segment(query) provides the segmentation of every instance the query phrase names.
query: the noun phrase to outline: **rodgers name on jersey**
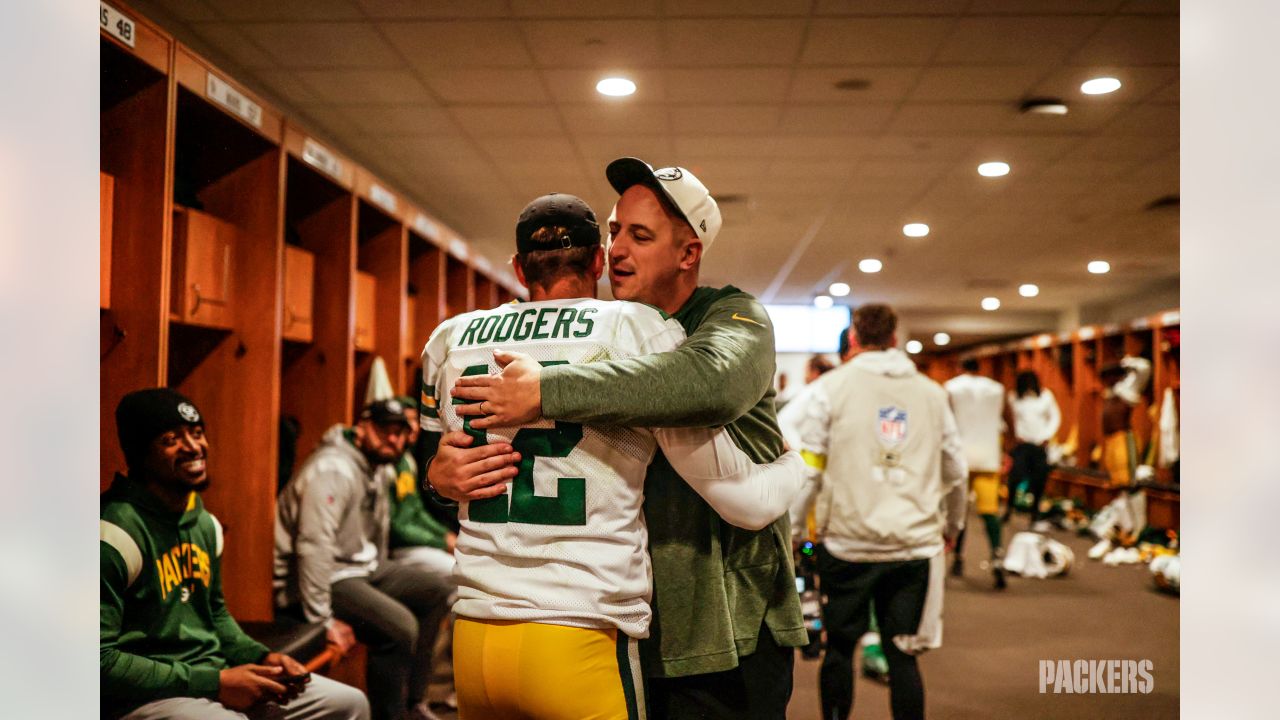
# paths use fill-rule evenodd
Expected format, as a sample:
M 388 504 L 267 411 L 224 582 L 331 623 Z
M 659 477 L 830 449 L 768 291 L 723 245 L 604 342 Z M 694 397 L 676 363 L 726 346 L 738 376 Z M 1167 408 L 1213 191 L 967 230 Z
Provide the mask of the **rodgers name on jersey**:
M 650 614 L 651 576 L 645 527 L 641 514 L 644 477 L 658 445 L 650 432 L 642 429 L 585 426 L 566 422 L 541 421 L 520 427 L 475 431 L 454 411 L 457 403 L 449 392 L 460 376 L 497 372 L 492 353 L 497 349 L 521 352 L 546 365 L 620 359 L 675 349 L 685 339 L 682 327 L 651 307 L 635 303 L 574 299 L 513 304 L 457 316 L 438 327 L 423 352 L 423 429 L 435 432 L 462 430 L 476 437 L 473 446 L 498 441 L 509 442 L 523 459 L 504 496 L 462 504 L 459 513 L 461 528 L 455 552 L 459 590 L 455 612 L 469 618 L 542 622 L 587 628 L 615 628 L 634 638 L 647 637 Z

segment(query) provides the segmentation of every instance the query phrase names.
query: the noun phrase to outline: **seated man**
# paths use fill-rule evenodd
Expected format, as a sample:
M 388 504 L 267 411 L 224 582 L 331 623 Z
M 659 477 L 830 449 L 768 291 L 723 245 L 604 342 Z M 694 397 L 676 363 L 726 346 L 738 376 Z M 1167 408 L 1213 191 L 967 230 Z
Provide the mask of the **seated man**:
M 389 540 L 392 557 L 398 560 L 420 564 L 445 577 L 451 577 L 454 565 L 453 551 L 457 535 L 428 511 L 418 487 L 418 467 L 412 451 L 406 451 L 393 467 L 387 466 L 390 476 L 390 529 Z M 404 396 L 397 398 L 402 404 L 410 426 L 406 447 L 414 448 L 420 431 L 420 424 L 417 400 Z
M 246 717 L 353 719 L 369 718 L 368 702 L 358 690 L 319 676 L 309 677 L 300 663 L 247 637 L 227 611 L 222 591 L 220 558 L 224 539 L 219 521 L 205 509 L 198 495 L 209 483 L 206 463 L 209 448 L 201 415 L 190 400 L 171 390 L 156 388 L 126 394 L 115 411 L 118 432 L 129 476 L 118 475 L 101 500 L 100 541 L 100 650 L 102 715 L 139 720 L 158 718 L 232 719 Z
M 622 718 L 644 717 L 645 696 L 636 641 L 649 635 L 652 589 L 643 504 L 647 469 L 660 447 L 667 463 L 726 520 L 749 530 L 764 529 L 784 513 L 799 484 L 803 465 L 797 453 L 787 453 L 772 464 L 756 466 L 725 431 L 702 428 L 655 429 L 540 421 L 479 432 L 457 413 L 461 401 L 443 402 L 459 377 L 488 373 L 497 348 L 533 353 L 545 363 L 590 362 L 674 350 L 684 338 L 683 328 L 654 308 L 637 303 L 595 301 L 594 296 L 604 263 L 599 228 L 589 207 L 577 197 L 553 193 L 529 204 L 519 218 L 514 266 L 517 279 L 528 287 L 533 301 L 467 313 L 444 322 L 433 334 L 423 353 L 424 427 L 432 433 L 464 430 L 477 445 L 491 443 L 515 450 L 520 462 L 509 492 L 501 484 L 493 497 L 465 502 L 459 509 L 457 621 L 454 648 L 456 690 L 462 717 L 491 719 Z
M 388 484 L 378 468 L 395 463 L 404 452 L 409 428 L 403 405 L 393 398 L 368 404 L 354 428 L 336 424 L 325 433 L 320 444 L 282 491 L 277 503 L 275 547 L 275 583 L 278 607 L 300 612 L 308 622 L 325 622 L 330 628 L 330 639 L 345 648 L 352 644 L 351 632 L 370 647 L 366 678 L 374 719 L 397 720 L 403 717 L 434 718 L 424 699 L 431 673 L 433 647 L 454 586 L 448 579 L 417 565 L 388 560 L 389 509 Z

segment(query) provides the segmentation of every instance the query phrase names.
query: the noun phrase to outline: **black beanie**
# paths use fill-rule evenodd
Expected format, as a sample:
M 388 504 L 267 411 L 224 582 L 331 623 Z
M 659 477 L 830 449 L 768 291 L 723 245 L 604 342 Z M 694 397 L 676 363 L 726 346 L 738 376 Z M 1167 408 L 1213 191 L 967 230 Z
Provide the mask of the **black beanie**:
M 115 410 L 115 416 L 119 441 L 129 466 L 133 467 L 142 456 L 151 442 L 162 433 L 181 425 L 199 424 L 203 422 L 202 416 L 191 400 L 176 391 L 166 388 L 152 388 L 132 392 L 123 397 Z

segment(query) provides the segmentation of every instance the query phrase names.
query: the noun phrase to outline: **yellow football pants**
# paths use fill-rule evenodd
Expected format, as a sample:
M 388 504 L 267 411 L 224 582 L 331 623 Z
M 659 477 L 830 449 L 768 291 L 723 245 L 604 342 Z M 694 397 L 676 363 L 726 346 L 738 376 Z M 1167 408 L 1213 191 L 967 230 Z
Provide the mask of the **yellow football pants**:
M 971 487 L 975 495 L 975 511 L 981 515 L 994 515 L 999 513 L 999 492 L 1001 485 L 999 473 L 991 472 L 970 472 L 970 479 Z
M 587 629 L 540 623 L 470 619 L 458 616 L 454 630 L 454 671 L 460 720 L 642 720 L 646 717 L 643 681 L 636 640 L 611 629 Z

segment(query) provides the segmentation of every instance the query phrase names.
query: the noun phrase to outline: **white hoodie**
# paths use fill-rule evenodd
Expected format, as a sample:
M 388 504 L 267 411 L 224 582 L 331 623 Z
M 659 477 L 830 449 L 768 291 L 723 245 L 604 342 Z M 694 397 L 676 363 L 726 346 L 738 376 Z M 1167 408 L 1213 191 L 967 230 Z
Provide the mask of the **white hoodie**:
M 812 475 L 819 479 L 816 512 L 819 537 L 833 556 L 851 562 L 877 562 L 931 558 L 942 551 L 944 534 L 951 538 L 963 527 L 966 502 L 967 463 L 945 389 L 919 373 L 910 358 L 898 349 L 862 352 L 846 365 L 827 373 L 814 388 L 803 425 L 802 449 Z

